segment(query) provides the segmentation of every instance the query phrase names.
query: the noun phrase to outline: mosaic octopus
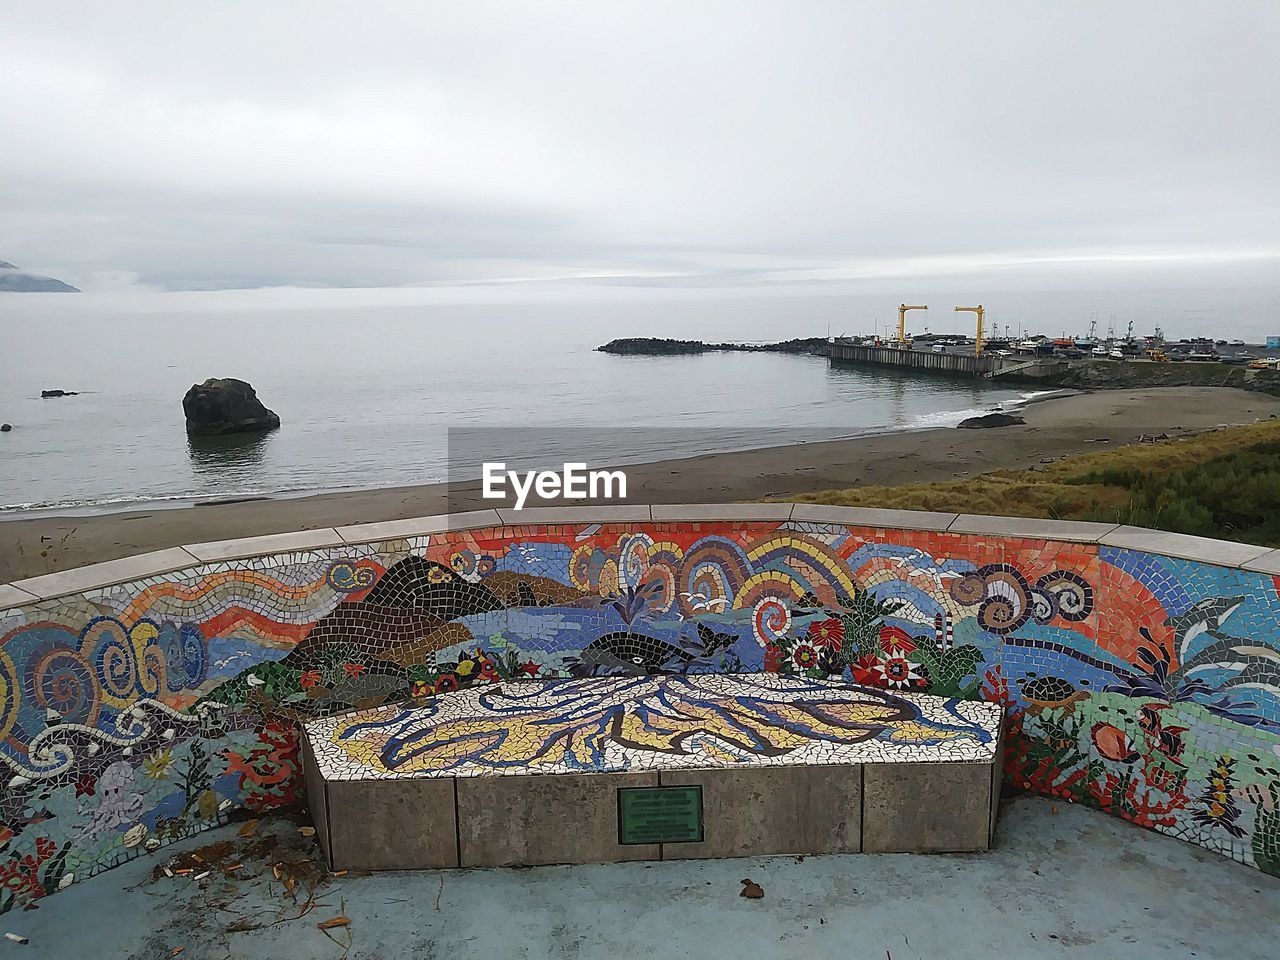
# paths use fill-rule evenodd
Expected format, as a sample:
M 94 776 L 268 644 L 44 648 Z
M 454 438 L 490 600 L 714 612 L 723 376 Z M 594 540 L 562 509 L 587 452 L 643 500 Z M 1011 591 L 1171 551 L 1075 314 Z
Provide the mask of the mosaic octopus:
M 117 761 L 107 766 L 97 781 L 96 792 L 100 799 L 100 804 L 82 830 L 81 836 L 92 840 L 105 831 L 119 828 L 136 821 L 144 803 L 143 796 L 127 793 L 133 783 L 134 771 L 127 762 Z

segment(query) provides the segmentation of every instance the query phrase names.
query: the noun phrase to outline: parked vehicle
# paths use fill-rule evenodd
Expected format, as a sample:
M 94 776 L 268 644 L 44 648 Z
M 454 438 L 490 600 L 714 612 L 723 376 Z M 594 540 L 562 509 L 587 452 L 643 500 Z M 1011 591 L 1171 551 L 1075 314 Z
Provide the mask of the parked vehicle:
M 1116 360 L 1125 360 L 1125 353 L 1119 348 L 1113 348 L 1109 354 L 1109 358 Z

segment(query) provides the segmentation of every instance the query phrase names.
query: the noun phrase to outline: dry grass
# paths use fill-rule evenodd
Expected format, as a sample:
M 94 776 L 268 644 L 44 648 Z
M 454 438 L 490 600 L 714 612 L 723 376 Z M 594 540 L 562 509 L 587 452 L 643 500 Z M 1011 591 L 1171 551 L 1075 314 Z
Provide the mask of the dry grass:
M 1188 437 L 1147 444 L 1135 444 L 1067 458 L 1048 465 L 1026 470 L 1000 470 L 966 479 L 892 486 L 869 486 L 819 491 L 791 498 L 799 501 L 826 504 L 1061 519 L 1086 519 L 1108 511 L 1123 511 L 1131 498 L 1129 489 L 1100 482 L 1085 482 L 1091 472 L 1137 470 L 1157 477 L 1266 443 L 1280 441 L 1280 420 L 1261 423 L 1215 430 Z

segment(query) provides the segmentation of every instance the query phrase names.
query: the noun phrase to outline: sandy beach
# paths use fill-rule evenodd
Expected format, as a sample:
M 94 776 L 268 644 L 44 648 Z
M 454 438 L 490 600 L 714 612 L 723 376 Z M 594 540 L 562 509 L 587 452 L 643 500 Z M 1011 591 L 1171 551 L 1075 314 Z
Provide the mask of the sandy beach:
M 830 488 L 952 479 L 997 469 L 1026 467 L 1053 458 L 1136 441 L 1140 435 L 1178 435 L 1280 415 L 1280 398 L 1228 388 L 1165 388 L 1080 394 L 1031 404 L 1020 411 L 1027 425 L 985 430 L 934 429 L 803 444 L 627 466 L 629 501 L 646 503 L 727 502 L 783 497 Z M 437 484 L 80 516 L 33 515 L 0 522 L 0 583 L 181 544 L 330 526 L 397 519 L 495 505 L 482 498 L 479 483 L 452 486 Z

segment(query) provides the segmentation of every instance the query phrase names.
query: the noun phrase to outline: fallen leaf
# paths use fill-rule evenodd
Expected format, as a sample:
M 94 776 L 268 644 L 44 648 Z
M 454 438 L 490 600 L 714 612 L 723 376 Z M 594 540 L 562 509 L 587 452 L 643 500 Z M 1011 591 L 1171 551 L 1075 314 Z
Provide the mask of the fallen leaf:
M 327 930 L 342 927 L 346 927 L 350 926 L 351 922 L 350 918 L 343 916 L 338 916 L 322 922 L 317 925 L 320 930 Z
M 251 836 L 256 832 L 260 823 L 259 819 L 253 819 L 244 823 L 238 832 L 238 836 L 242 838 Z
M 748 878 L 741 881 L 744 886 L 739 896 L 756 900 L 764 897 L 764 893 L 763 887 Z
M 298 828 L 298 833 L 304 837 L 310 837 L 315 835 L 316 831 L 315 827 L 311 826 L 303 826 Z
M 180 946 L 173 949 L 170 955 L 175 957 L 178 956 L 184 952 L 185 948 Z
M 258 929 L 261 925 L 245 918 L 236 921 L 225 928 L 225 932 L 245 932 Z

